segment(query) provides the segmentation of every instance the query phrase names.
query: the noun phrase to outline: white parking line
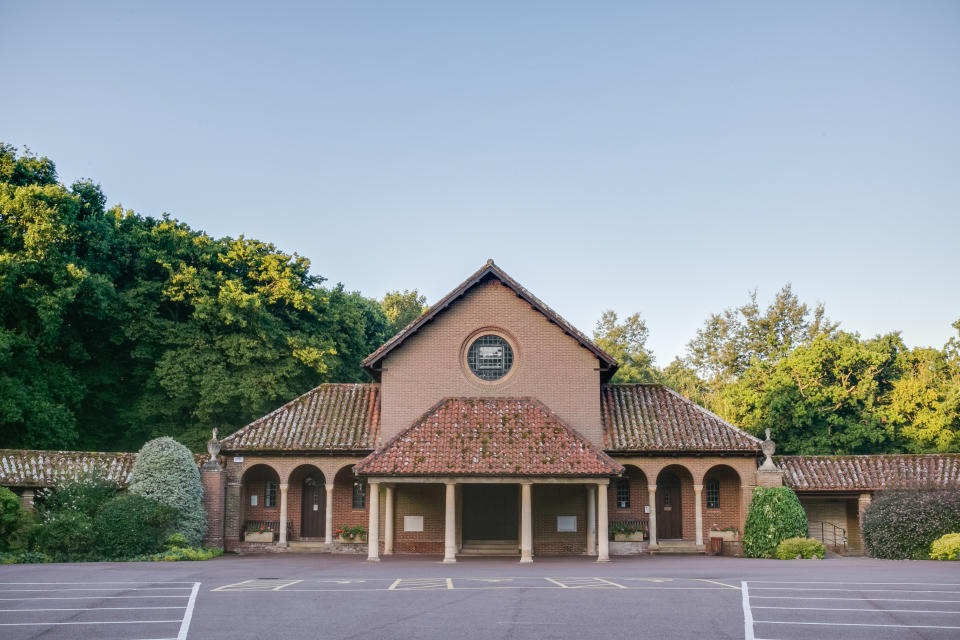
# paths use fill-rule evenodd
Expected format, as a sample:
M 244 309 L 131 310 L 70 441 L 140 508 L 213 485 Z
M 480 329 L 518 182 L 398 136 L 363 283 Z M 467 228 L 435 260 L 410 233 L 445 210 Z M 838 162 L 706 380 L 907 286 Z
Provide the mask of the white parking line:
M 11 598 L 0 598 L 0 601 L 48 600 L 85 600 L 94 599 L 98 600 L 105 599 L 144 599 L 167 598 L 189 598 L 189 595 L 149 595 L 127 596 L 102 596 L 98 595 L 88 596 L 69 596 L 47 597 L 33 597 Z
M 960 626 L 915 625 L 886 624 L 852 623 L 830 622 L 768 621 L 756 620 L 753 624 L 771 624 L 794 625 L 809 625 L 832 626 L 847 626 L 870 627 L 907 628 L 949 629 L 960 629 Z
M 157 606 L 153 607 L 105 607 L 83 608 L 39 608 L 17 609 L 0 609 L 0 613 L 7 612 L 21 612 L 44 611 L 79 611 L 112 610 L 142 610 L 165 609 L 185 609 L 185 606 Z
M 81 622 L 77 621 L 69 622 L 33 622 L 11 623 L 0 623 L 0 626 L 50 626 L 73 625 L 110 624 L 152 624 L 181 623 L 180 619 L 172 620 L 143 620 L 121 621 L 85 621 Z
M 180 640 L 186 640 L 188 631 L 192 617 L 193 610 L 200 583 L 196 581 L 193 586 L 183 619 L 182 620 L 177 639 Z
M 754 625 L 750 603 L 750 597 L 747 582 L 741 580 L 742 605 L 744 617 L 744 626 L 745 640 L 754 640 Z
M 814 611 L 850 611 L 880 613 L 936 613 L 960 615 L 960 611 L 938 610 L 897 609 L 854 608 L 813 607 L 786 607 L 764 606 L 753 605 L 752 609 L 767 609 L 782 610 L 801 611 L 805 610 Z
M 960 600 L 944 600 L 922 599 L 886 598 L 852 598 L 830 597 L 804 597 L 782 596 L 758 596 L 752 595 L 751 599 L 808 600 L 835 600 L 873 602 L 917 602 L 940 603 L 960 603 Z

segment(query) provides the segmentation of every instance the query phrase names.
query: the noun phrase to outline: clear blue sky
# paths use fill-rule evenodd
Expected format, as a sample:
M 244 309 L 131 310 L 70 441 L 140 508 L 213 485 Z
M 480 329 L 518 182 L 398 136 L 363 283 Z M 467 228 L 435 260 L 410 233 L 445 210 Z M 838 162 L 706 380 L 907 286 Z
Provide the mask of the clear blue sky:
M 763 303 L 788 281 L 803 300 L 825 302 L 830 316 L 864 335 L 901 329 L 908 344 L 943 345 L 960 305 L 960 1 L 858 2 L 430 2 L 189 3 L 3 2 L 0 6 L 0 50 L 6 63 L 0 88 L 0 139 L 53 158 L 64 181 L 88 176 L 101 183 L 111 201 L 153 217 L 165 212 L 218 236 L 246 234 L 309 257 L 315 272 L 373 297 L 395 288 L 418 288 L 435 301 L 490 257 L 585 332 L 605 308 L 644 314 L 659 365 L 678 355 L 709 313 L 743 302 L 755 286 Z

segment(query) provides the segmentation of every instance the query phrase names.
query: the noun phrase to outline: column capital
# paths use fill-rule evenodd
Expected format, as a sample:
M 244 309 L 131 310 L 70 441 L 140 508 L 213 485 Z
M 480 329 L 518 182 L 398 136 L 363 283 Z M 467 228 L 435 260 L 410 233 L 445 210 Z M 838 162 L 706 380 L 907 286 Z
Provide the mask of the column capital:
M 694 484 L 693 487 L 695 492 L 699 493 L 700 492 L 701 492 L 704 486 L 703 484 Z
M 531 480 L 522 480 L 518 483 L 521 485 L 533 485 L 535 481 Z
M 648 484 L 648 492 L 652 492 L 651 493 L 656 491 L 658 487 L 657 486 L 654 482 L 653 484 Z
M 287 491 L 289 487 L 289 484 L 287 483 L 280 483 L 279 486 L 282 492 L 283 491 Z
M 331 493 L 335 490 L 334 489 L 335 486 L 333 482 L 328 482 L 324 484 L 324 488 L 327 493 Z

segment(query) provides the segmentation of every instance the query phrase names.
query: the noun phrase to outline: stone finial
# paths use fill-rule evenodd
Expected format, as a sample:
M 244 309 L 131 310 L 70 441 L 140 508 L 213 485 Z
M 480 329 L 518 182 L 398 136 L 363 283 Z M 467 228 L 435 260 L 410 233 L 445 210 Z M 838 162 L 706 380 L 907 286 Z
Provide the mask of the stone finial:
M 773 462 L 772 457 L 777 447 L 770 437 L 771 430 L 768 428 L 765 430 L 766 438 L 761 444 L 761 450 L 765 456 L 765 458 L 759 470 L 770 471 L 777 471 L 777 468 Z
M 218 435 L 218 431 L 215 427 L 212 431 L 212 438 L 207 444 L 207 449 L 210 459 L 202 466 L 206 470 L 213 470 L 220 469 L 218 458 L 221 449 L 221 445 L 217 437 Z

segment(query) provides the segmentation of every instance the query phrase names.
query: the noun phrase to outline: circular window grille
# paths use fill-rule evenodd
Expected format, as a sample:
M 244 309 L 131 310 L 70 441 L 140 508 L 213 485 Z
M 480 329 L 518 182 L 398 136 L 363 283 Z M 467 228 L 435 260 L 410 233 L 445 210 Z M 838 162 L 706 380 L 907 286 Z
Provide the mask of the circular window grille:
M 482 380 L 491 381 L 500 379 L 509 372 L 513 363 L 513 350 L 507 341 L 498 335 L 484 335 L 475 340 L 469 348 L 467 355 L 467 364 L 471 371 Z

